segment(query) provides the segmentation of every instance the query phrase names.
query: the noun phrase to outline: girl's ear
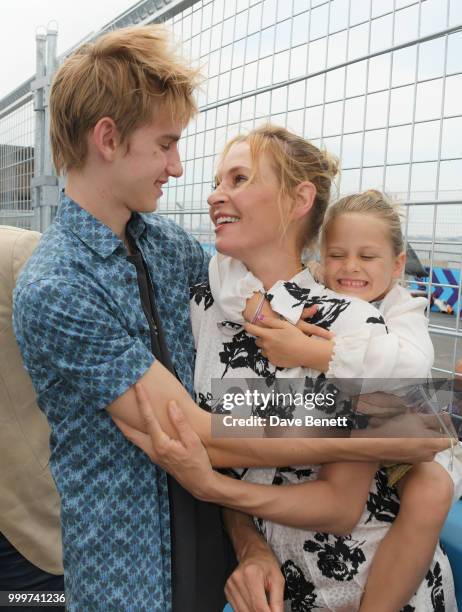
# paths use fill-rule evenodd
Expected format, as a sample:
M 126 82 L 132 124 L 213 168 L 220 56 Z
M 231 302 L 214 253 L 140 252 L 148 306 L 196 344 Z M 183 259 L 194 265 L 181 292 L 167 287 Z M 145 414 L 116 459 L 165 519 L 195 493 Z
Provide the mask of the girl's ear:
M 311 181 L 305 181 L 296 186 L 295 192 L 295 205 L 292 211 L 292 219 L 299 219 L 305 216 L 313 206 L 316 195 L 316 187 Z
M 406 261 L 406 254 L 403 250 L 395 259 L 395 263 L 393 273 L 393 278 L 398 279 L 396 278 L 400 278 L 402 274 L 405 267 Z

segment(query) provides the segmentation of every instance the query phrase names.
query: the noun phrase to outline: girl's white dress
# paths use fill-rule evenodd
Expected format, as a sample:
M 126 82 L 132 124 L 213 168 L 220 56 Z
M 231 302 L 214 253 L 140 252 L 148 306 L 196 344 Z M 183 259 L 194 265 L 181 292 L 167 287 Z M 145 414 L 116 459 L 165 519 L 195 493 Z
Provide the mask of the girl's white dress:
M 398 513 L 399 500 L 394 490 L 388 486 L 386 473 L 380 469 L 373 480 L 365 509 L 359 523 L 350 535 L 342 537 L 298 529 L 255 518 L 256 526 L 268 542 L 278 558 L 286 581 L 285 594 L 285 610 L 293 612 L 323 611 L 340 612 L 353 612 L 359 609 L 360 599 L 375 550 Z M 191 289 L 191 318 L 197 352 L 195 375 L 196 401 L 206 410 L 211 411 L 216 399 L 212 394 L 211 379 L 243 379 L 262 378 L 269 382 L 277 378 L 310 378 L 315 386 L 325 384 L 327 377 L 314 370 L 297 368 L 289 369 L 276 368 L 263 357 L 252 336 L 248 335 L 237 322 L 228 320 L 224 313 L 233 304 L 232 295 L 222 306 L 212 294 L 209 283 L 203 283 Z M 317 312 L 312 322 L 334 332 L 337 338 L 342 338 L 342 351 L 337 347 L 331 367 L 333 377 L 350 376 L 342 373 L 354 361 L 356 365 L 367 362 L 368 345 L 377 340 L 386 345 L 389 336 L 383 317 L 379 311 L 364 301 L 339 295 L 316 283 L 308 271 L 304 269 L 283 287 L 301 307 L 317 304 Z M 438 547 L 431 567 L 417 593 L 405 608 L 405 612 L 457 612 L 451 570 L 445 553 Z M 320 465 L 305 466 L 281 466 L 277 468 L 252 468 L 235 474 L 250 481 L 281 486 L 316 479 Z M 211 282 L 217 267 L 217 259 L 213 258 L 210 267 Z M 253 292 L 246 286 L 240 294 L 246 298 Z M 374 377 L 378 378 L 379 369 L 373 369 Z

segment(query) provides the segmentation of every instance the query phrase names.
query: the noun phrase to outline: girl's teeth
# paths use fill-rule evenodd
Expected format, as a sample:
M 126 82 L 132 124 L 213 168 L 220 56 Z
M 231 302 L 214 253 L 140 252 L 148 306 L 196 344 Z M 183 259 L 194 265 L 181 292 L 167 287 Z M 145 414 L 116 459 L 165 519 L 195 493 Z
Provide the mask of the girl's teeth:
M 363 287 L 367 285 L 366 281 L 349 281 L 343 280 L 339 282 L 344 286 L 355 287 Z

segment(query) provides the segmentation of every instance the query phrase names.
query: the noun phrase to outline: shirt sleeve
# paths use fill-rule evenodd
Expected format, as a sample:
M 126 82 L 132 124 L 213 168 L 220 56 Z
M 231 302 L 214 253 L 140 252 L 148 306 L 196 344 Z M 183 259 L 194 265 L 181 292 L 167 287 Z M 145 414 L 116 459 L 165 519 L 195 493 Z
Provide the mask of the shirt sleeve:
M 221 254 L 217 254 L 210 259 L 209 270 L 209 282 L 212 295 L 225 320 L 241 324 L 245 323 L 243 312 L 245 309 L 247 299 L 257 292 L 265 293 L 263 285 L 241 262 L 233 258 Z
M 15 295 L 14 316 L 14 327 L 26 367 L 31 375 L 38 393 L 47 391 L 40 388 L 40 372 L 45 369 L 52 374 L 55 384 L 65 380 L 67 385 L 95 408 L 103 409 L 132 386 L 147 371 L 154 361 L 153 355 L 140 339 L 129 333 L 110 306 L 98 287 L 91 287 L 64 282 L 60 279 L 46 279 L 27 285 Z
M 189 287 L 192 287 L 207 280 L 208 276 L 208 268 L 210 256 L 202 247 L 200 243 L 192 236 L 186 232 L 185 233 L 188 243 L 188 251 L 187 255 L 188 259 L 187 266 L 188 264 L 188 271 Z

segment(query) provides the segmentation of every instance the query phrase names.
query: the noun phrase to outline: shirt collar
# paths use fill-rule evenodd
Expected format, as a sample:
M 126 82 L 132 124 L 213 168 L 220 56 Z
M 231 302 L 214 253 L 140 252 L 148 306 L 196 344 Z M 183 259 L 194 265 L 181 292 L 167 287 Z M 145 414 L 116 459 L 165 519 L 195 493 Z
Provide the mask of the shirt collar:
M 59 208 L 56 217 L 60 224 L 65 226 L 90 248 L 103 258 L 106 258 L 113 254 L 116 250 L 122 248 L 125 252 L 125 247 L 122 240 L 106 225 L 100 221 L 70 198 L 63 191 L 61 194 Z M 146 229 L 146 224 L 140 213 L 133 213 L 131 218 L 126 228 L 137 241 Z

